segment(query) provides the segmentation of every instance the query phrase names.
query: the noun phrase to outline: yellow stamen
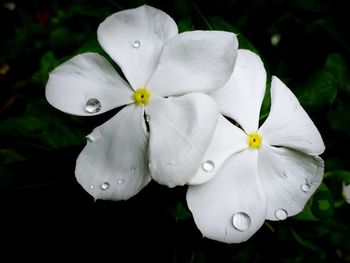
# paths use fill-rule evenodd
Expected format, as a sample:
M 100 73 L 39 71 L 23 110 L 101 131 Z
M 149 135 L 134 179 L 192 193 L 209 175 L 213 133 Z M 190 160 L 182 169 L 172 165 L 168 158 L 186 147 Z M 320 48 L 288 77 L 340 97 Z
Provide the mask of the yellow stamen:
M 253 133 L 248 135 L 248 144 L 250 148 L 254 148 L 256 149 L 260 148 L 262 141 L 262 137 L 257 133 Z
M 138 89 L 133 93 L 132 98 L 133 99 L 135 104 L 138 105 L 147 105 L 149 102 L 151 95 L 151 91 L 149 89 L 145 88 L 141 88 L 139 89 Z

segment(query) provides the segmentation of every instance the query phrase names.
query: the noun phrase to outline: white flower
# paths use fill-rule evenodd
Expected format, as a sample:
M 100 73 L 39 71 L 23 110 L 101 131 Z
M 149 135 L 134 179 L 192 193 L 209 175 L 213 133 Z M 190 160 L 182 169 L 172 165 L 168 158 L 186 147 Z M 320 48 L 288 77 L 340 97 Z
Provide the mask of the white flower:
M 172 18 L 162 11 L 145 5 L 134 9 L 126 10 L 113 14 L 100 24 L 97 32 L 100 45 L 120 67 L 129 83 L 125 82 L 104 57 L 95 53 L 87 53 L 74 57 L 58 67 L 51 73 L 46 88 L 46 97 L 50 104 L 67 113 L 83 116 L 93 116 L 121 106 L 127 105 L 107 122 L 96 128 L 87 136 L 88 142 L 78 158 L 75 171 L 78 182 L 96 199 L 122 200 L 133 196 L 149 182 L 151 177 L 160 183 L 170 186 L 183 185 L 193 177 L 210 142 L 219 116 L 219 111 L 215 102 L 209 96 L 197 92 L 206 92 L 222 86 L 228 81 L 233 70 L 238 45 L 236 37 L 233 33 L 214 31 L 208 32 L 200 31 L 178 34 L 178 29 Z
M 316 155 L 323 153 L 325 148 L 321 137 L 316 127 L 290 90 L 276 77 L 272 77 L 271 92 L 271 109 L 268 117 L 262 126 L 258 128 L 260 109 L 265 91 L 266 73 L 260 58 L 250 51 L 239 49 L 234 72 L 230 80 L 223 88 L 211 93 L 219 104 L 222 114 L 234 120 L 241 126 L 235 126 L 222 117 L 219 121 L 213 140 L 207 151 L 203 160 L 203 166 L 192 180 L 193 186 L 189 186 L 187 197 L 188 205 L 193 214 L 195 222 L 204 236 L 216 240 L 229 243 L 236 243 L 244 241 L 250 237 L 261 227 L 265 220 L 283 220 L 300 212 L 307 201 L 319 185 L 322 179 L 324 168 L 324 164 L 321 158 Z

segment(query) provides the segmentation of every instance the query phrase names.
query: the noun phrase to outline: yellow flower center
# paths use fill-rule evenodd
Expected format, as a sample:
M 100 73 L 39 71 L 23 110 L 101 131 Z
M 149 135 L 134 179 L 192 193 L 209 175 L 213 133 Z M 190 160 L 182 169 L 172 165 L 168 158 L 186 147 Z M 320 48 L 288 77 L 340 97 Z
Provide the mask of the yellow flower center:
M 151 91 L 149 89 L 145 88 L 141 88 L 139 89 L 138 89 L 133 93 L 132 98 L 133 99 L 135 104 L 138 105 L 147 105 L 149 102 L 151 95 Z
M 248 144 L 250 148 L 254 148 L 256 149 L 260 148 L 262 141 L 262 137 L 257 133 L 253 133 L 248 135 Z

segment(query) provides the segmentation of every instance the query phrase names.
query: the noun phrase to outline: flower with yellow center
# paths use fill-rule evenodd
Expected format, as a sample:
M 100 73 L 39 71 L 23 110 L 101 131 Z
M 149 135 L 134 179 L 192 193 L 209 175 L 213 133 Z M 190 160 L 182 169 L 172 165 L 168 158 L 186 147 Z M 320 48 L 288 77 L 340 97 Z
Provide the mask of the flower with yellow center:
M 260 148 L 262 141 L 262 137 L 257 133 L 252 133 L 247 136 L 248 138 L 248 143 L 249 147 L 253 149 L 257 149 Z
M 132 98 L 135 104 L 138 105 L 146 105 L 148 104 L 151 97 L 151 91 L 147 88 L 141 88 L 139 89 L 138 89 L 133 93 Z
M 229 79 L 233 71 L 238 42 L 235 34 L 221 31 L 195 31 L 180 33 L 174 20 L 162 11 L 146 5 L 136 8 L 118 12 L 106 18 L 98 27 L 97 34 L 99 43 L 104 50 L 121 69 L 127 81 L 121 77 L 107 59 L 96 53 L 86 53 L 78 55 L 60 65 L 51 72 L 46 87 L 46 98 L 51 105 L 67 113 L 83 116 L 93 116 L 116 108 L 120 108 L 118 113 L 105 123 L 93 130 L 87 137 L 87 144 L 79 156 L 76 165 L 75 174 L 78 181 L 88 193 L 96 199 L 117 200 L 127 199 L 136 194 L 153 179 L 161 184 L 171 187 L 186 184 L 193 177 L 212 138 L 220 114 L 214 99 L 203 93 L 222 87 Z
M 320 184 L 323 176 L 324 164 L 321 158 L 317 156 L 323 152 L 325 148 L 321 137 L 317 129 L 292 92 L 276 77 L 272 77 L 271 90 L 271 107 L 269 116 L 259 129 L 259 114 L 265 91 L 266 73 L 260 58 L 252 52 L 245 50 L 239 50 L 235 69 L 228 83 L 221 89 L 209 93 L 219 104 L 222 114 L 237 122 L 240 127 L 233 125 L 224 117 L 220 118 L 212 140 L 202 161 L 203 165 L 192 180 L 187 193 L 187 202 L 196 223 L 203 235 L 212 239 L 228 243 L 238 243 L 249 239 L 263 224 L 265 220 L 283 220 L 300 212 Z

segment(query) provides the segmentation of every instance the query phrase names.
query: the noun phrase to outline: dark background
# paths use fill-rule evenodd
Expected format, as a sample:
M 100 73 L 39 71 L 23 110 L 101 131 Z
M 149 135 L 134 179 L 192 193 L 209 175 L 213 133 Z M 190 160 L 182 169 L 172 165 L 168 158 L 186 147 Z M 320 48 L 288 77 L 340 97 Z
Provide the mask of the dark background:
M 96 28 L 107 16 L 117 11 L 142 5 L 145 1 L 94 1 L 90 0 L 60 1 L 37 1 L 1 1 L 0 98 L 0 225 L 1 252 L 15 251 L 11 257 L 25 256 L 42 257 L 45 251 L 55 256 L 73 253 L 83 256 L 96 254 L 103 260 L 106 256 L 115 258 L 114 262 L 130 262 L 138 260 L 158 262 L 350 262 L 349 206 L 342 196 L 342 184 L 350 184 L 349 154 L 350 90 L 349 60 L 350 52 L 350 21 L 344 1 L 309 0 L 281 1 L 254 0 L 218 1 L 147 1 L 147 3 L 168 13 L 178 24 L 180 31 L 196 30 L 225 30 L 239 33 L 240 47 L 253 50 L 261 56 L 270 75 L 277 75 L 292 89 L 321 132 L 327 148 L 322 156 L 327 164 L 324 182 L 300 215 L 281 222 L 267 222 L 247 243 L 228 245 L 203 238 L 194 223 L 185 203 L 185 187 L 169 188 L 152 183 L 130 200 L 121 202 L 95 201 L 77 183 L 74 176 L 75 160 L 85 144 L 85 135 L 111 117 L 115 112 L 87 118 L 70 116 L 55 109 L 46 102 L 44 94 L 48 73 L 57 65 L 77 54 L 89 51 L 103 53 L 96 40 Z M 267 95 L 261 115 L 268 113 L 269 100 Z M 271 37 L 280 37 L 279 44 L 272 45 Z

